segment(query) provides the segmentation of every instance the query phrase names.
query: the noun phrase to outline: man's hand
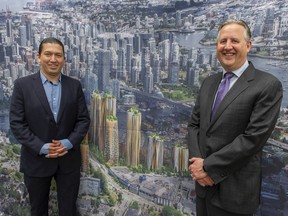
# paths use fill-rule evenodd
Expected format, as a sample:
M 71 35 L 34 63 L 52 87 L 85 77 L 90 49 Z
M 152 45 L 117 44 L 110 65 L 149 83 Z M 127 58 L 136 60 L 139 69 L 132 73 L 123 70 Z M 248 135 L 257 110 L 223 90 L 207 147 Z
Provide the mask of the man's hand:
M 49 147 L 48 150 L 49 150 L 49 154 L 46 155 L 46 158 L 57 158 L 62 156 L 68 153 L 68 152 L 65 147 L 66 146 L 63 146 L 59 140 L 52 140 L 52 142 Z
M 208 174 L 208 173 L 204 171 L 203 167 L 204 163 L 204 159 L 200 158 L 192 157 L 194 158 L 189 159 L 189 162 L 191 162 L 191 166 L 190 164 L 189 169 L 190 170 L 192 174 L 191 175 L 193 179 L 194 180 L 198 182 L 202 187 L 209 186 L 210 186 L 214 185 L 214 181 L 212 179 Z
M 208 175 L 203 169 L 203 165 L 204 159 L 200 158 L 196 158 L 194 157 L 190 159 L 189 158 L 189 162 L 191 162 L 191 166 L 190 164 L 189 169 L 192 173 L 193 177 L 194 180 L 198 180 L 204 178 Z
M 207 175 L 207 176 L 201 179 L 197 180 L 197 181 L 202 187 L 209 186 L 213 186 L 214 185 L 214 181 L 212 180 L 210 176 Z

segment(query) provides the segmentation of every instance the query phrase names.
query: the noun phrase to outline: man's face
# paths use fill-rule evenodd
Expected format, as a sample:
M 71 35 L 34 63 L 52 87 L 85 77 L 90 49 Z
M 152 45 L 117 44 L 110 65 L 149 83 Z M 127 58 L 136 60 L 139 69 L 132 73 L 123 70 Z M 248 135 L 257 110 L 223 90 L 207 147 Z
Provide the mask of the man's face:
M 217 44 L 217 57 L 219 61 L 223 68 L 227 71 L 233 71 L 238 69 L 243 65 L 247 58 L 247 56 L 251 48 L 251 41 L 246 42 L 245 37 L 245 29 L 243 26 L 236 24 L 229 24 L 225 26 L 219 31 L 219 32 Z
M 41 67 L 41 71 L 46 77 L 47 78 L 52 78 L 59 77 L 62 68 L 65 62 L 65 59 L 64 54 L 62 48 L 59 44 L 49 43 L 45 43 L 42 47 L 42 52 L 37 54 L 38 60 L 38 61 Z

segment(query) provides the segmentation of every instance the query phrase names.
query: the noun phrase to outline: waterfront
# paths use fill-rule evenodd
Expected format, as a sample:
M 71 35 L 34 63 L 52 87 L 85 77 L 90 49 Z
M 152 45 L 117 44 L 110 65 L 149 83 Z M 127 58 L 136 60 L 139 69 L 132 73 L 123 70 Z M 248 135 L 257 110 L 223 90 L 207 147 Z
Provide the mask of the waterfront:
M 254 65 L 256 68 L 270 73 L 277 77 L 282 83 L 284 92 L 283 94 L 282 107 L 287 107 L 288 105 L 288 94 L 286 91 L 288 88 L 288 68 L 281 65 L 280 62 L 284 62 L 285 61 L 270 59 L 272 58 L 264 58 L 253 56 L 249 56 L 248 60 L 252 61 Z M 187 48 L 188 49 L 194 48 L 198 49 L 200 48 L 204 53 L 208 54 L 212 52 L 215 52 L 215 46 L 204 46 L 199 43 L 199 42 L 203 37 L 205 33 L 204 31 L 197 31 L 194 33 L 186 34 L 180 33 L 182 34 L 176 34 L 177 42 L 182 46 Z M 275 66 L 279 64 L 279 67 Z M 252 47 L 253 45 L 253 40 L 252 42 Z
M 28 1 L 30 0 L 1 0 L 0 10 L 4 10 L 8 9 L 12 11 L 13 12 L 17 12 L 23 10 L 23 6 L 25 6 L 27 2 L 31 2 L 35 3 L 34 2 L 33 0 Z
M 288 94 L 286 90 L 287 88 L 288 90 L 288 69 L 283 67 L 276 67 L 276 66 L 279 62 L 279 60 L 268 59 L 264 59 L 259 57 L 256 57 L 252 56 L 254 57 L 249 57 L 249 60 L 251 60 L 256 68 L 266 71 L 274 75 L 282 82 L 284 91 L 282 103 L 282 107 L 287 107 L 288 105 Z M 201 49 L 204 53 L 215 52 L 215 47 L 213 46 L 208 47 L 203 45 L 199 44 L 199 42 L 203 37 L 205 32 L 203 31 L 196 31 L 195 33 L 189 34 L 176 34 L 176 36 L 178 43 L 182 46 L 186 47 L 187 49 L 196 48 L 201 48 Z M 9 122 L 8 111 L 5 115 L 1 115 L 0 118 L 0 129 L 6 132 L 8 131 L 9 127 Z

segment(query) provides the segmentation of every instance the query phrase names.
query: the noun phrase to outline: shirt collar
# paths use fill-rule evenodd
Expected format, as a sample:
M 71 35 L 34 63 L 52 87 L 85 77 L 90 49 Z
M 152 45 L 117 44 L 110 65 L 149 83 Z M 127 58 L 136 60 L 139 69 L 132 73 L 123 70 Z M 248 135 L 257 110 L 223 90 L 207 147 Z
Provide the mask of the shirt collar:
M 235 75 L 238 77 L 240 77 L 244 72 L 249 65 L 248 60 L 245 61 L 245 62 L 241 67 L 234 71 L 232 71 L 234 74 Z M 226 73 L 228 72 L 223 69 L 223 73 L 224 71 L 223 75 L 223 77 L 225 73 Z
M 43 85 L 44 84 L 47 82 L 49 82 L 49 80 L 45 77 L 41 71 L 40 72 L 40 77 Z M 60 74 L 58 82 L 62 82 L 61 81 L 62 74 Z

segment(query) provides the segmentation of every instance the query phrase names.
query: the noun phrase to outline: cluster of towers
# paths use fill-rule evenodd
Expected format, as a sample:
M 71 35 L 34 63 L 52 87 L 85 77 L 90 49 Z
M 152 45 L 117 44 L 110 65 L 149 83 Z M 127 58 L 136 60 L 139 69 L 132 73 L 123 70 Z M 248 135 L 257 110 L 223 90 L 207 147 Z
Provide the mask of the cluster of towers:
M 90 142 L 96 145 L 106 161 L 114 165 L 119 163 L 120 149 L 124 151 L 126 165 L 134 167 L 140 165 L 141 150 L 146 152 L 145 158 L 145 162 L 149 170 L 159 170 L 164 164 L 164 138 L 156 133 L 151 133 L 148 137 L 147 145 L 143 145 L 141 124 L 142 120 L 142 115 L 137 108 L 133 106 L 126 111 L 126 121 L 125 148 L 119 148 L 119 140 L 118 119 L 116 116 L 116 98 L 108 93 L 101 93 L 94 91 L 92 95 L 91 108 L 90 112 L 91 116 L 91 123 L 89 135 Z M 176 144 L 173 149 L 174 171 L 186 171 L 188 167 L 188 150 L 186 146 Z M 147 147 L 144 151 L 143 146 Z
M 174 33 L 163 31 L 155 31 L 159 28 L 164 25 L 167 20 L 171 23 L 166 13 L 162 19 L 155 15 L 153 22 L 149 19 L 143 21 L 138 18 L 133 29 L 128 29 L 123 32 L 117 31 L 118 26 L 115 18 L 110 18 L 111 21 L 104 19 L 100 21 L 99 19 L 94 22 L 78 19 L 77 21 L 71 20 L 54 20 L 51 13 L 37 13 L 35 17 L 27 11 L 22 14 L 20 24 L 15 31 L 13 19 L 7 17 L 6 22 L 6 32 L 0 32 L 0 63 L 4 63 L 4 77 L 7 81 L 7 87 L 13 87 L 13 82 L 19 77 L 25 76 L 31 73 L 35 73 L 39 71 L 39 67 L 36 56 L 40 42 L 45 38 L 51 36 L 59 39 L 65 44 L 65 54 L 66 62 L 64 66 L 63 73 L 81 80 L 84 88 L 87 101 L 90 103 L 91 95 L 96 88 L 102 91 L 110 91 L 118 100 L 120 96 L 119 81 L 138 88 L 147 93 L 153 93 L 156 86 L 162 82 L 173 84 L 179 84 L 179 71 L 182 70 L 186 71 L 186 82 L 190 85 L 198 85 L 199 66 L 203 61 L 197 50 L 191 49 L 188 54 L 183 55 L 180 51 L 180 48 Z M 183 26 L 183 20 L 189 23 L 192 22 L 192 17 L 188 15 L 187 19 L 181 19 L 181 14 L 177 12 L 177 22 Z M 146 28 L 142 23 L 146 21 L 150 23 Z M 161 24 L 156 29 L 155 22 Z
M 92 95 L 91 108 L 90 112 L 91 118 L 91 123 L 89 137 L 90 141 L 95 144 L 103 155 L 105 160 L 113 164 L 118 164 L 119 160 L 119 151 L 118 124 L 118 120 L 116 116 L 116 98 L 110 94 L 106 93 L 105 94 L 101 93 L 94 92 Z M 141 114 L 136 107 L 131 107 L 127 112 L 127 119 L 126 123 L 127 127 L 126 131 L 126 161 L 127 165 L 132 166 L 136 166 L 140 164 L 140 160 L 141 132 L 141 122 L 142 118 Z
M 99 150 L 103 155 L 106 161 L 108 161 L 112 164 L 117 164 L 119 161 L 119 149 L 118 126 L 118 120 L 116 116 L 116 98 L 110 94 L 106 93 L 102 94 L 95 92 L 90 97 L 92 97 L 90 113 L 91 117 L 90 134 L 89 138 L 92 143 L 96 144 Z
M 119 162 L 119 147 L 118 120 L 116 114 L 116 102 L 120 97 L 120 82 L 135 87 L 147 93 L 153 93 L 155 86 L 163 82 L 167 82 L 171 84 L 179 84 L 179 71 L 184 68 L 187 72 L 187 84 L 197 85 L 198 79 L 198 71 L 194 69 L 196 64 L 201 65 L 201 53 L 195 49 L 191 49 L 186 57 L 181 54 L 179 45 L 174 34 L 170 32 L 157 32 L 150 28 L 148 24 L 142 28 L 140 20 L 136 31 L 116 32 L 110 32 L 111 28 L 117 29 L 113 20 L 109 28 L 100 19 L 94 22 L 83 20 L 54 20 L 51 14 L 41 13 L 34 17 L 28 14 L 22 16 L 20 25 L 15 32 L 12 19 L 6 18 L 6 32 L 0 32 L 0 63 L 4 63 L 5 68 L 1 72 L 6 82 L 5 90 L 12 88 L 16 78 L 40 71 L 36 56 L 40 42 L 45 38 L 50 36 L 58 38 L 64 43 L 66 62 L 63 69 L 63 73 L 77 79 L 81 80 L 87 101 L 91 108 L 91 127 L 89 135 L 89 139 L 98 146 L 106 160 L 114 164 Z M 140 148 L 142 140 L 141 129 L 142 116 L 140 112 L 131 109 L 127 111 L 126 158 L 126 164 L 132 166 L 140 164 Z M 153 137 L 149 137 L 147 156 L 147 166 L 152 169 L 159 169 L 163 164 L 163 155 L 164 147 L 163 140 Z M 111 91 L 112 95 L 95 92 L 95 88 L 101 92 Z M 4 87 L 0 87 L 0 94 L 4 95 Z M 177 24 L 182 17 L 177 13 Z M 164 25 L 168 18 L 164 15 Z M 49 19 L 42 19 L 44 16 L 50 16 Z M 155 17 L 156 24 L 160 19 Z

